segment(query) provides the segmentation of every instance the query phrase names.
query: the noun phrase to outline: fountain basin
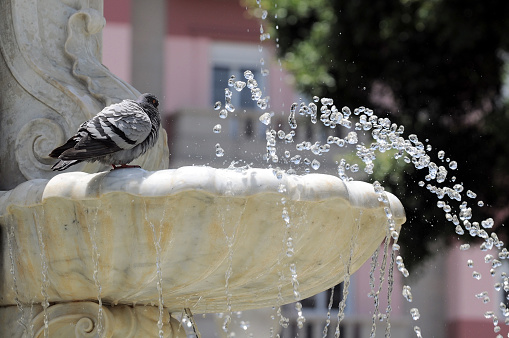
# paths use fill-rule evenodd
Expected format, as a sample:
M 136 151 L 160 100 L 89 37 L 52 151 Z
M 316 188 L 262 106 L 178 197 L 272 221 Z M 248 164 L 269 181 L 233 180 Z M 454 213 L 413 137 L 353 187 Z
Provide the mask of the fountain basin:
M 284 175 L 278 180 L 272 169 L 216 169 L 208 167 L 183 167 L 174 169 L 151 172 L 140 169 L 124 169 L 94 174 L 75 172 L 60 174 L 50 180 L 31 180 L 0 196 L 0 219 L 2 239 L 2 270 L 0 288 L 0 306 L 15 305 L 17 299 L 22 303 L 40 303 L 44 301 L 41 291 L 44 270 L 48 281 L 46 291 L 50 303 L 97 300 L 99 292 L 103 303 L 118 304 L 159 304 L 158 267 L 163 280 L 161 292 L 165 305 L 171 312 L 189 308 L 195 313 L 225 312 L 230 304 L 233 311 L 281 305 L 295 301 L 290 266 L 294 264 L 299 284 L 298 291 L 303 299 L 341 283 L 346 273 L 355 272 L 378 247 L 387 234 L 387 220 L 384 206 L 370 184 L 362 182 L 345 182 L 336 177 L 322 174 Z M 404 207 L 395 196 L 388 194 L 391 211 L 398 228 L 405 222 Z M 287 255 L 287 243 L 290 236 L 294 255 Z M 288 212 L 289 224 L 282 217 L 284 207 Z M 8 273 L 14 261 L 14 273 Z

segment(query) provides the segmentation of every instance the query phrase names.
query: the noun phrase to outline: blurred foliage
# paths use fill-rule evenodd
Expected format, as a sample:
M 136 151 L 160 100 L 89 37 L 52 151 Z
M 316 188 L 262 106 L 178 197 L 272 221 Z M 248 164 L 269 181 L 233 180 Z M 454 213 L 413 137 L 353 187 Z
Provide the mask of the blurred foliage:
M 260 8 L 268 9 L 267 24 L 286 68 L 294 75 L 297 88 L 307 94 L 333 98 L 337 105 L 370 106 L 378 116 L 389 116 L 392 121 L 405 126 L 408 134 L 416 133 L 421 141 L 429 139 L 433 155 L 443 149 L 448 157 L 458 162 L 460 169 L 449 173 L 457 176 L 456 183 L 464 183 L 465 189 L 474 190 L 487 206 L 483 208 L 474 208 L 474 203 L 468 202 L 473 207 L 475 222 L 491 216 L 495 219 L 497 234 L 507 242 L 509 227 L 503 225 L 509 215 L 509 125 L 508 98 L 500 97 L 505 64 L 502 59 L 509 49 L 509 0 L 363 0 L 353 1 L 329 0 L 260 0 L 246 0 L 259 16 Z M 433 243 L 443 236 L 450 242 L 456 240 L 453 224 L 446 221 L 442 210 L 437 210 L 435 196 L 413 183 L 424 179 L 424 174 L 390 160 L 386 156 L 381 159 L 384 170 L 377 172 L 377 179 L 404 201 L 408 220 L 399 238 L 409 266 L 429 255 Z M 440 165 L 444 164 L 433 158 Z

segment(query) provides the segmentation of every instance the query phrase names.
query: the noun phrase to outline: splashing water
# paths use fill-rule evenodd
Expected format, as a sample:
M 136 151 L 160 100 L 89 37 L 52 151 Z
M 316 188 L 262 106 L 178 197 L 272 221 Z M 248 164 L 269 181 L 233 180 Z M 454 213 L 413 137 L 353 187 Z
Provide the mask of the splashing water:
M 495 248 L 501 250 L 498 259 L 486 259 L 485 264 L 493 264 L 490 273 L 493 277 L 502 264 L 499 259 L 507 259 L 509 255 L 507 249 L 502 250 L 504 244 L 494 232 L 490 234 L 486 231 L 494 227 L 494 221 L 490 218 L 477 222 L 472 222 L 472 211 L 469 206 L 470 200 L 475 201 L 477 194 L 465 188 L 463 184 L 455 183 L 456 177 L 450 176 L 450 172 L 458 169 L 458 163 L 445 157 L 445 152 L 440 149 L 437 153 L 438 160 L 448 164 L 432 161 L 432 147 L 421 142 L 415 133 L 404 138 L 405 126 L 394 124 L 389 118 L 379 117 L 369 108 L 361 106 L 352 110 L 346 106 L 339 109 L 331 98 L 321 98 L 314 96 L 312 102 L 294 102 L 289 109 L 288 118 L 289 133 L 284 131 L 283 126 L 275 127 L 272 119 L 274 112 L 265 110 L 270 109 L 270 104 L 257 104 L 263 112 L 260 116 L 260 122 L 267 127 L 265 134 L 266 148 L 263 157 L 270 167 L 277 164 L 276 170 L 281 174 L 307 173 L 320 169 L 322 162 L 314 156 L 322 156 L 335 149 L 338 154 L 345 149 L 353 147 L 356 156 L 362 163 L 357 163 L 348 155 L 336 161 L 337 176 L 343 180 L 349 181 L 362 172 L 368 175 L 374 174 L 374 161 L 381 156 L 390 156 L 397 160 L 413 165 L 416 169 L 427 171 L 425 181 L 420 181 L 418 185 L 436 195 L 438 200 L 437 207 L 443 210 L 445 221 L 451 222 L 460 236 L 467 234 L 483 239 L 480 250 L 485 251 Z M 385 204 L 388 235 L 384 242 L 382 260 L 378 266 L 378 253 L 373 254 L 370 275 L 371 297 L 373 297 L 375 309 L 372 322 L 372 337 L 376 331 L 376 319 L 387 320 L 386 336 L 390 336 L 390 325 L 389 320 L 391 309 L 390 301 L 393 287 L 393 275 L 392 266 L 396 265 L 403 277 L 410 276 L 402 257 L 396 254 L 400 249 L 397 243 L 399 235 L 390 211 L 387 195 L 383 190 L 381 184 L 375 181 L 373 187 L 381 202 Z M 320 123 L 334 131 L 338 128 L 344 128 L 347 134 L 343 138 L 329 134 L 326 143 L 305 141 L 292 145 L 301 119 L 306 123 L 316 124 Z M 263 94 L 251 71 L 246 71 L 244 75 L 247 80 L 247 86 L 240 90 L 250 90 L 252 99 L 257 102 L 262 98 Z M 387 270 L 388 304 L 385 314 L 379 313 L 379 295 Z M 410 287 L 405 285 L 402 293 L 407 301 L 412 302 Z M 379 266 L 380 276 L 377 287 L 375 285 L 374 272 Z M 477 280 L 483 276 L 475 270 L 471 276 Z M 454 210 L 450 203 L 454 201 L 460 203 L 458 210 Z M 278 314 L 282 326 L 286 326 L 285 321 L 279 310 Z M 471 244 L 462 244 L 459 250 L 468 250 Z M 421 329 L 416 326 L 415 333 L 418 337 L 422 336 Z M 507 288 L 509 292 L 509 278 L 503 273 L 502 278 L 507 281 Z M 225 152 L 221 147 L 219 156 L 224 156 Z M 283 206 L 283 220 L 287 209 Z M 482 201 L 477 201 L 478 206 L 484 205 Z M 366 141 L 369 136 L 372 142 Z M 418 314 L 414 319 L 420 319 Z

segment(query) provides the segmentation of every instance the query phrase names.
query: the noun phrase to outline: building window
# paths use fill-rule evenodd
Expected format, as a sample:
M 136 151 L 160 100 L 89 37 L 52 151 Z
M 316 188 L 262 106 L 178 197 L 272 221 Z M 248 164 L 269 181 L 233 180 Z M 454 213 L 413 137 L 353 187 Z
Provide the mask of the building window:
M 224 105 L 225 97 L 225 93 L 224 89 L 229 87 L 227 83 L 230 76 L 230 68 L 226 67 L 217 66 L 213 68 L 213 81 L 212 86 L 213 100 L 212 104 L 219 101 Z
M 250 70 L 253 72 L 254 76 L 260 87 L 262 80 L 260 75 L 260 71 L 255 69 L 256 67 L 239 67 L 213 66 L 213 76 L 212 91 L 213 95 L 212 100 L 212 104 L 218 101 L 224 104 L 225 98 L 225 88 L 229 88 L 233 92 L 232 103 L 236 108 L 243 109 L 256 109 L 256 102 L 251 99 L 251 90 L 246 87 L 239 93 L 233 88 L 228 86 L 228 81 L 231 76 L 235 75 L 237 81 L 242 81 L 246 82 L 244 75 L 244 70 Z

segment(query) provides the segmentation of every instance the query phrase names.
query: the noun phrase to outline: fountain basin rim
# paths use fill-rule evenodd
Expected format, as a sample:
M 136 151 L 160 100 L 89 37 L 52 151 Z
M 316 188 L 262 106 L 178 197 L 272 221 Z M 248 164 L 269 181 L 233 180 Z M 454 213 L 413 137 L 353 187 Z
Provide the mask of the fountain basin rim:
M 335 176 L 323 174 L 292 175 L 284 174 L 280 180 L 276 178 L 272 169 L 263 169 L 253 168 L 244 170 L 232 169 L 220 169 L 204 166 L 186 166 L 181 168 L 155 171 L 146 171 L 142 169 L 132 168 L 92 174 L 81 172 L 64 173 L 56 176 L 47 183 L 41 197 L 41 201 L 53 197 L 73 199 L 94 199 L 110 193 L 123 192 L 134 196 L 153 197 L 159 197 L 173 195 L 183 192 L 193 190 L 205 191 L 217 196 L 238 197 L 246 197 L 269 192 L 284 195 L 293 200 L 318 201 L 325 199 L 339 197 L 349 201 L 352 206 L 373 207 L 381 206 L 374 201 L 370 205 L 366 205 L 366 199 L 362 196 L 372 190 L 371 184 L 359 181 L 353 181 L 345 182 Z M 394 195 L 387 193 L 392 207 L 397 205 L 395 217 L 404 217 L 404 210 L 398 199 Z M 286 192 L 279 192 L 280 184 L 285 186 Z
M 72 172 L 59 174 L 50 180 L 38 179 L 25 182 L 14 189 L 6 192 L 0 192 L 0 215 L 9 213 L 8 209 L 13 206 L 24 207 L 38 205 L 51 198 L 62 198 L 68 200 L 94 200 L 110 194 L 121 193 L 144 198 L 172 196 L 185 192 L 194 191 L 206 192 L 215 196 L 234 197 L 250 197 L 260 194 L 272 193 L 281 195 L 291 200 L 317 202 L 333 198 L 345 199 L 352 207 L 379 208 L 381 202 L 374 198 L 366 199 L 366 194 L 375 194 L 371 184 L 360 181 L 343 181 L 336 176 L 314 173 L 302 175 L 291 175 L 284 173 L 280 179 L 276 178 L 273 169 L 220 169 L 204 166 L 185 166 L 180 168 L 155 171 L 147 171 L 140 168 L 128 168 L 91 174 L 84 172 Z M 405 223 L 405 213 L 401 202 L 392 193 L 387 193 L 394 218 L 398 219 L 401 223 Z M 278 192 L 282 183 L 285 187 L 286 192 Z

